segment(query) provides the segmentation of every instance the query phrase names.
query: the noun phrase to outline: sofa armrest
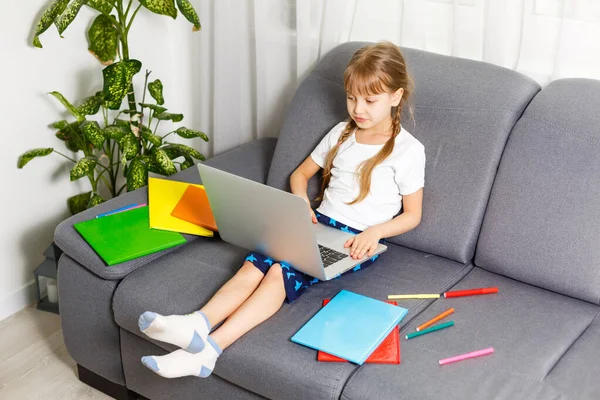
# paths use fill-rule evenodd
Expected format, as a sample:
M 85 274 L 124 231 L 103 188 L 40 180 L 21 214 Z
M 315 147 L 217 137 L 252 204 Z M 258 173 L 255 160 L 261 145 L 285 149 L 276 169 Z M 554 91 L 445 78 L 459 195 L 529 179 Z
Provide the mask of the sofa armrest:
M 60 223 L 55 230 L 55 243 L 68 255 L 93 273 L 104 279 L 121 279 L 133 271 L 178 248 L 179 246 L 108 267 L 104 262 L 77 232 L 74 228 L 74 224 L 94 218 L 99 214 L 133 203 L 147 203 L 147 186 L 122 195 L 71 217 Z M 265 184 L 276 142 L 276 138 L 267 138 L 254 141 L 237 147 L 207 160 L 206 164 Z M 194 183 L 201 183 L 197 168 L 192 167 L 166 178 L 173 180 Z M 183 234 L 188 243 L 197 239 L 197 236 Z M 202 238 L 206 240 L 214 240 L 207 238 Z

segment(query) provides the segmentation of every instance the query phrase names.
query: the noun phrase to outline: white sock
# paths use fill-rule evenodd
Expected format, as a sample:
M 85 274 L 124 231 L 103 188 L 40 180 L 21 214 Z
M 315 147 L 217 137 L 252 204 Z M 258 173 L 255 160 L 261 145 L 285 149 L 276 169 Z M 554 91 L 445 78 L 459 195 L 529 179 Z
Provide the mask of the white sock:
M 151 338 L 157 340 L 175 345 L 191 353 L 199 353 L 204 349 L 207 337 L 210 331 L 210 324 L 204 313 L 197 311 L 190 314 L 163 316 L 153 312 L 146 311 L 139 317 L 138 324 L 141 331 Z
M 205 348 L 201 352 L 194 354 L 188 352 L 184 350 L 178 350 L 163 356 L 145 356 L 140 359 L 144 365 L 158 374 L 166 378 L 174 378 L 187 376 L 208 377 L 212 372 L 217 359 L 223 351 L 218 346 L 209 336 Z

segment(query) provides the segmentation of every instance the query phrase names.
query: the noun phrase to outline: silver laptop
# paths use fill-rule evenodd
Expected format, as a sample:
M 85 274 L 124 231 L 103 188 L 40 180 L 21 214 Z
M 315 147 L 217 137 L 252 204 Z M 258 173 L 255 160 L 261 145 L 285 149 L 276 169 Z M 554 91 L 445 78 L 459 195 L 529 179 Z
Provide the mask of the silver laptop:
M 349 255 L 350 248 L 344 248 L 344 244 L 353 234 L 319 223 L 314 225 L 310 218 L 309 207 L 304 199 L 296 195 L 201 164 L 197 165 L 221 238 L 225 241 L 246 249 L 259 252 L 275 260 L 284 261 L 298 270 L 321 280 L 329 280 L 370 258 L 354 259 Z M 372 257 L 387 250 L 387 246 L 379 244 Z

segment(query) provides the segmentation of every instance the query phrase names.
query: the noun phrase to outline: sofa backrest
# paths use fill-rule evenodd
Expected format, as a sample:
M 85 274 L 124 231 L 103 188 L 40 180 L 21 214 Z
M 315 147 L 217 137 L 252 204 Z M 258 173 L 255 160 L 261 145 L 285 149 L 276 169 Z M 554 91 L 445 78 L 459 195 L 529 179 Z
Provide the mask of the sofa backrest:
M 552 82 L 535 97 L 512 132 L 503 155 L 485 216 L 474 262 L 482 268 L 534 285 L 598 304 L 600 297 L 600 82 L 586 79 L 565 79 Z
M 416 86 L 413 101 L 416 125 L 403 122 L 403 126 L 424 144 L 427 158 L 422 222 L 415 230 L 389 240 L 395 243 L 466 263 L 472 259 L 483 216 L 498 163 L 509 133 L 527 105 L 539 89 L 539 85 L 530 79 L 513 71 L 481 62 L 445 56 L 408 48 L 402 50 Z M 281 130 L 267 181 L 269 185 L 289 191 L 289 175 L 310 153 L 330 128 L 347 117 L 343 84 L 343 72 L 352 54 L 366 43 L 353 42 L 340 45 L 325 56 L 299 87 L 293 99 Z M 314 198 L 318 192 L 319 178 L 313 178 L 309 184 L 309 197 Z

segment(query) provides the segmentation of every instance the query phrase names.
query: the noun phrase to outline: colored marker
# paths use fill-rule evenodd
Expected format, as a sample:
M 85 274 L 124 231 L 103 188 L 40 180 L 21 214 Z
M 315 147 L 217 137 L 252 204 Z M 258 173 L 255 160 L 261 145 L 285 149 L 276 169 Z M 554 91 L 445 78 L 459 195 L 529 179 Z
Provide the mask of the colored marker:
M 454 308 L 451 308 L 446 311 L 442 313 L 430 320 L 424 323 L 416 328 L 416 331 L 420 331 L 426 328 L 442 319 L 451 314 L 455 312 Z
M 472 352 L 459 355 L 452 357 L 439 360 L 439 365 L 443 365 L 460 361 L 481 356 L 490 354 L 494 353 L 493 347 L 492 347 L 481 350 Z
M 451 291 L 444 293 L 444 297 L 448 298 L 457 297 L 469 296 L 476 295 L 483 295 L 487 294 L 498 293 L 498 287 L 489 287 L 487 288 L 482 288 L 465 290 Z
M 421 331 L 411 333 L 406 335 L 406 339 L 410 339 L 419 336 L 429 333 L 433 332 L 450 327 L 454 325 L 454 321 L 450 321 L 448 322 L 430 327 Z
M 98 218 L 118 213 L 129 210 L 146 206 L 146 202 L 142 204 L 130 204 L 98 215 L 95 217 Z
M 440 294 L 406 294 L 404 295 L 388 295 L 388 300 L 392 300 L 411 299 L 425 299 L 436 298 L 440 298 Z

